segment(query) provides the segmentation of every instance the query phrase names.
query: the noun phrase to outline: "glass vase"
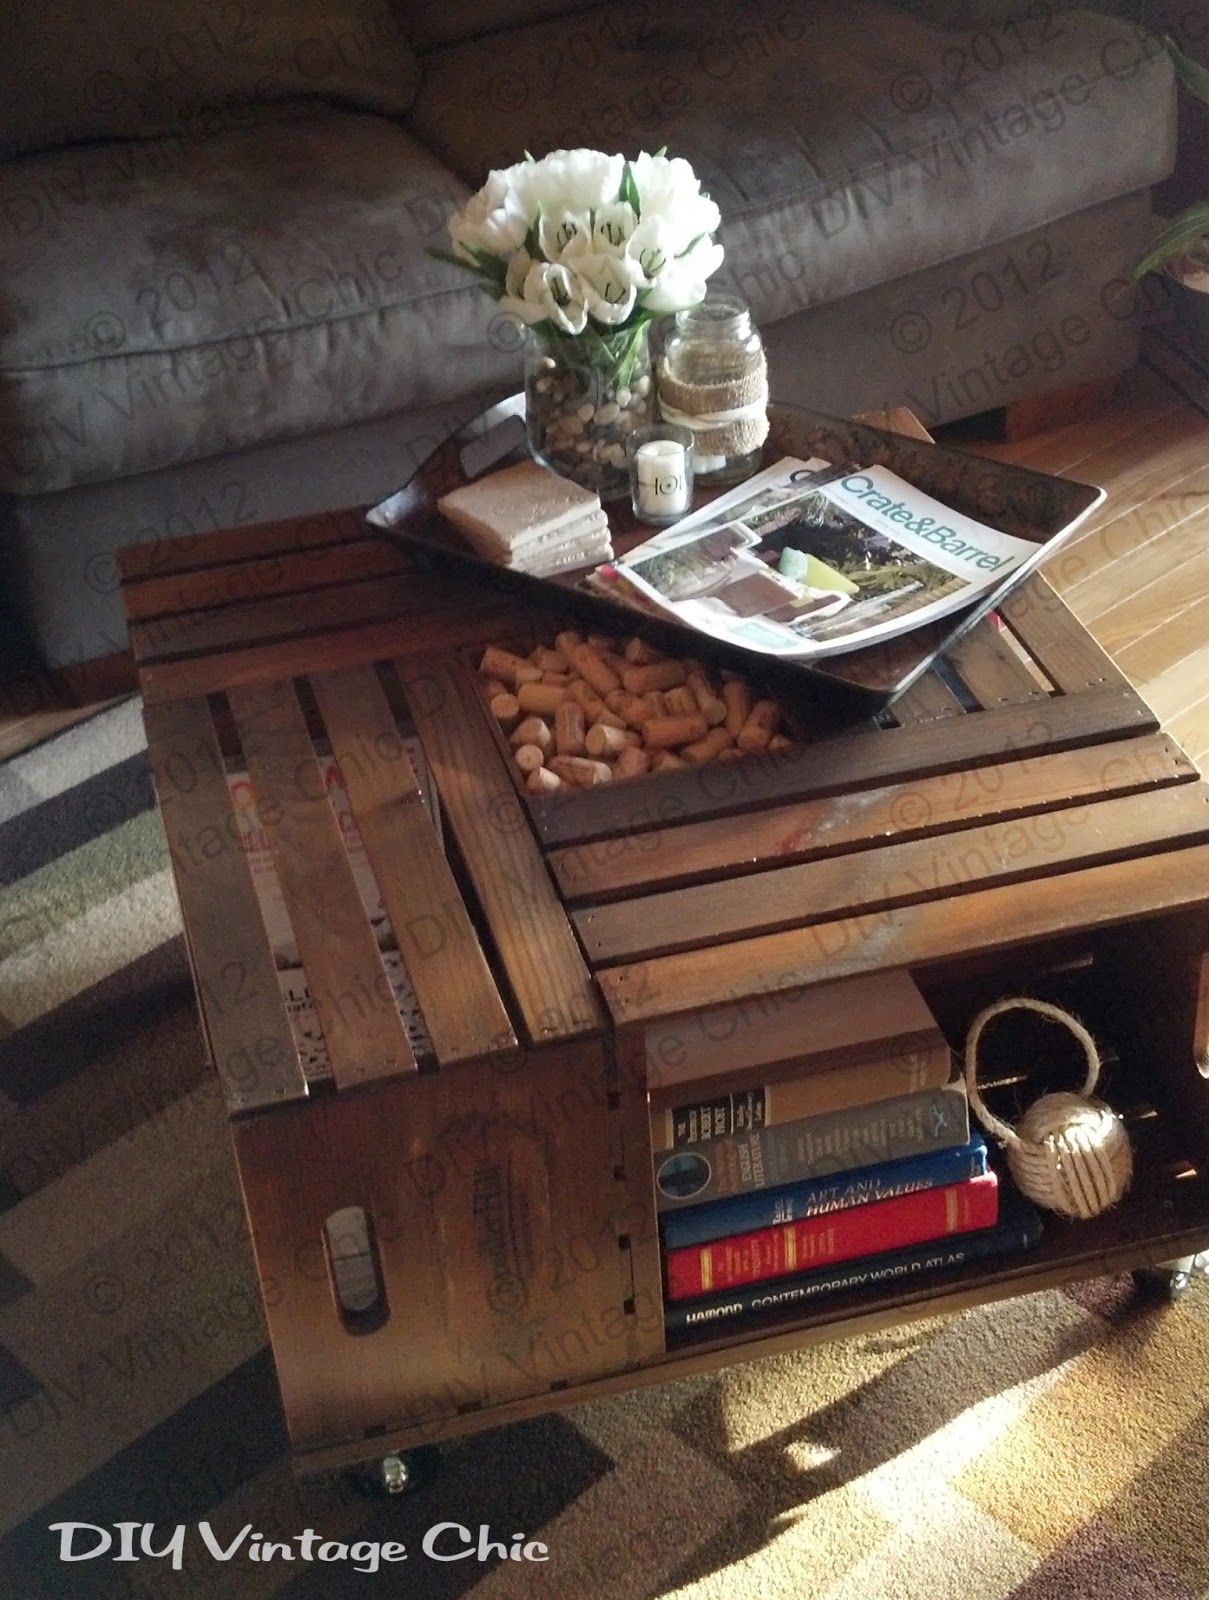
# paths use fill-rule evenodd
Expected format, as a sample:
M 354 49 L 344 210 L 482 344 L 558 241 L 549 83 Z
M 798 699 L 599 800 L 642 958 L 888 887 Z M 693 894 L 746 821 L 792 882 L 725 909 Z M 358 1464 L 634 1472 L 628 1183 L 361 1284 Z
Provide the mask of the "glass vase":
M 654 407 L 648 323 L 611 333 L 561 334 L 545 327 L 530 327 L 527 334 L 525 369 L 526 424 L 530 450 L 536 459 L 557 472 L 598 493 L 602 501 L 629 495 L 626 443 L 631 432 L 653 421 Z

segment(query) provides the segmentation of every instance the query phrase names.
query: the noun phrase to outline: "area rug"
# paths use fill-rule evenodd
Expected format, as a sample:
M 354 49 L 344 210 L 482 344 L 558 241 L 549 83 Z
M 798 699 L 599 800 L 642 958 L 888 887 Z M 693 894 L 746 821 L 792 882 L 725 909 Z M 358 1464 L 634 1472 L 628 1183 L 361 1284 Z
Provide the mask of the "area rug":
M 448 1448 L 431 1485 L 397 1501 L 367 1501 L 339 1482 L 301 1489 L 293 1483 L 222 1108 L 202 1055 L 173 885 L 151 791 L 138 704 L 131 700 L 0 768 L 0 1592 L 14 1600 L 202 1596 L 214 1600 L 341 1600 L 365 1597 L 596 1600 L 971 1600 L 1192 1600 L 1209 1594 L 1209 1280 L 1173 1306 L 1142 1296 L 1130 1278 L 1106 1279 L 688 1380 L 464 1440 Z M 507 1551 L 529 1548 L 531 1560 L 479 1559 L 479 1535 Z

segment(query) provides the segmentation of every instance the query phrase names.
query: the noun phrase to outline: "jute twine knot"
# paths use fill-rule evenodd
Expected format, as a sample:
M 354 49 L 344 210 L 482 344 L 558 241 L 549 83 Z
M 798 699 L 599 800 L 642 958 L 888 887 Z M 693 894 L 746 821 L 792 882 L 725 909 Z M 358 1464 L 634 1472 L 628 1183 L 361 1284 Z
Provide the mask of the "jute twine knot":
M 769 430 L 767 407 L 769 397 L 766 358 L 762 350 L 747 357 L 747 372 L 727 381 L 700 383 L 670 376 L 665 360 L 657 368 L 657 393 L 662 419 L 692 428 L 697 456 L 738 456 L 756 449 L 764 443 Z
M 1132 1173 L 1132 1147 L 1121 1119 L 1104 1103 L 1091 1097 L 1099 1078 L 1100 1062 L 1094 1041 L 1084 1025 L 1057 1005 L 1026 997 L 1015 997 L 990 1004 L 973 1020 L 965 1045 L 965 1076 L 970 1104 L 984 1128 L 1006 1148 L 1010 1172 L 1020 1190 L 1036 1203 L 1069 1218 L 1091 1218 L 1116 1203 L 1127 1189 Z M 1015 1009 L 1027 1009 L 1067 1027 L 1082 1044 L 1089 1069 L 1079 1094 L 1061 1092 L 1044 1095 L 1030 1107 L 1014 1129 L 991 1113 L 982 1100 L 976 1082 L 978 1045 L 984 1026 L 995 1017 Z

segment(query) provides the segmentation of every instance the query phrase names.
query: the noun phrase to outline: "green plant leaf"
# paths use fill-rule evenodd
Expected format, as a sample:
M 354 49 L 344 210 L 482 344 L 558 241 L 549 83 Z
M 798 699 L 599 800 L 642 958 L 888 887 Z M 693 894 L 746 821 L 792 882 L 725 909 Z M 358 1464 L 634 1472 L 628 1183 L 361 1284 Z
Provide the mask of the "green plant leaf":
M 1147 252 L 1132 269 L 1135 279 L 1143 276 L 1209 234 L 1209 201 L 1200 201 L 1167 222 Z
M 1162 42 L 1174 64 L 1177 75 L 1186 89 L 1204 104 L 1209 105 L 1209 70 L 1181 51 L 1170 36 L 1164 36 Z
M 471 263 L 451 252 L 437 247 L 427 246 L 425 252 L 429 257 L 458 267 L 465 271 L 477 271 L 476 267 Z
M 623 167 L 623 174 L 618 196 L 619 201 L 629 203 L 633 210 L 636 219 L 640 218 L 640 199 L 631 164 L 627 160 Z

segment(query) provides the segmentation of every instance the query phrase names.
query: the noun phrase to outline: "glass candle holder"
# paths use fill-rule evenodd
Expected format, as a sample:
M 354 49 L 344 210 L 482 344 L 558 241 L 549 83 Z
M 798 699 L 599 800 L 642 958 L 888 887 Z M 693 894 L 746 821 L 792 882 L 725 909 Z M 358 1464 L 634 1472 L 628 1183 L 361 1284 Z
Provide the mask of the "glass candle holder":
M 634 430 L 627 439 L 626 449 L 633 511 L 636 518 L 645 523 L 658 525 L 672 523 L 687 514 L 691 508 L 693 488 L 693 434 L 689 428 L 677 424 L 661 423 Z

